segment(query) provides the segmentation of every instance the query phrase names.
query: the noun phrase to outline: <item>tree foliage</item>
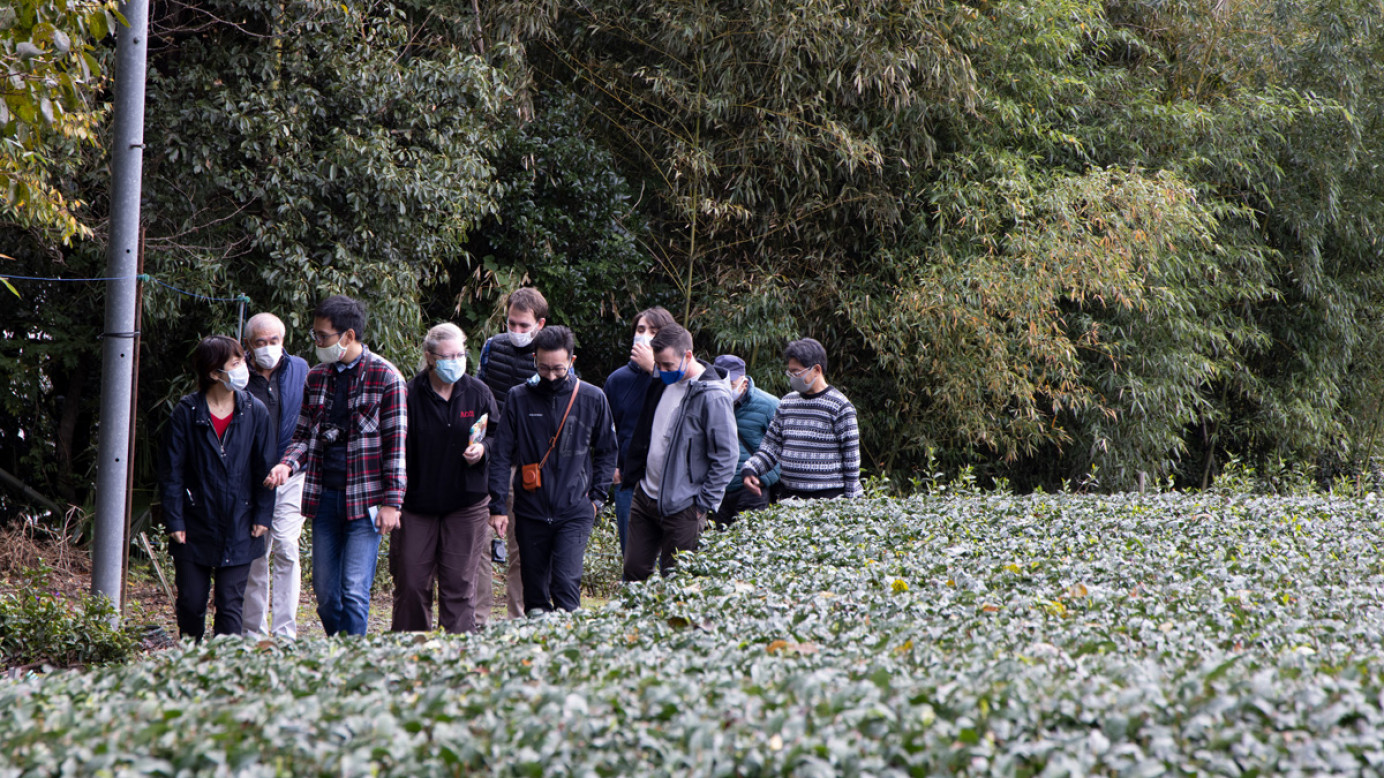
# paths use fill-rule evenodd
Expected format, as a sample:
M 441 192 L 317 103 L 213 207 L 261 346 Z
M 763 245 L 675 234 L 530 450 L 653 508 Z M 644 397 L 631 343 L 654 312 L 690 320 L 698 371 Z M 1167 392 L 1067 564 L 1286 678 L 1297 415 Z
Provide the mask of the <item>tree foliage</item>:
M 0 218 L 48 234 L 53 241 L 66 245 L 75 237 L 91 237 L 91 230 L 77 215 L 84 202 L 73 192 L 64 162 L 72 142 L 96 144 L 96 129 L 106 109 L 97 94 L 104 84 L 103 58 L 96 46 L 122 22 L 113 0 L 16 0 L 0 11 L 0 113 Z
M 916 476 L 931 457 L 1021 486 L 1053 485 L 1093 471 L 1104 488 L 1130 487 L 1141 473 L 1206 485 L 1229 455 L 1307 460 L 1331 469 L 1363 470 L 1380 449 L 1384 247 L 1384 9 L 1372 0 L 989 1 L 645 0 L 330 3 L 323 0 L 219 0 L 159 5 L 151 54 L 146 164 L 147 271 L 177 288 L 277 312 L 288 321 L 291 351 L 307 352 L 307 314 L 318 298 L 340 291 L 367 299 L 373 316 L 365 339 L 407 369 L 426 323 L 454 318 L 479 342 L 498 327 L 498 302 L 518 283 L 536 283 L 581 340 L 583 374 L 597 379 L 623 362 L 632 312 L 664 303 L 697 332 L 702 349 L 741 353 L 764 388 L 786 391 L 778 356 L 785 341 L 808 334 L 829 346 L 832 380 L 858 403 L 867 469 Z M 75 497 L 91 397 L 100 290 L 34 285 L 9 321 L 0 368 L 14 397 L 4 402 L 4 461 L 51 488 L 58 473 Z M 239 308 L 151 286 L 146 293 L 145 410 L 187 388 L 183 359 L 199 335 L 233 331 Z M 98 239 L 106 191 L 84 138 L 17 115 L 8 101 L 7 149 L 20 130 L 49 133 L 34 161 L 69 205 L 80 200 Z M 99 275 L 99 243 L 8 226 L 2 238 L 17 267 Z M 19 64 L 64 69 L 52 32 L 6 24 L 0 39 L 11 53 L 21 38 L 44 52 Z M 73 9 L 56 1 L 21 8 Z
M 1368 301 L 1377 297 L 1381 226 L 1378 99 L 1379 7 L 1363 2 L 1327 0 L 1292 7 L 1202 2 L 866 3 L 842 5 L 786 0 L 645 4 L 612 0 L 573 7 L 537 2 L 504 4 L 496 35 L 522 43 L 536 84 L 564 84 L 584 95 L 630 176 L 647 187 L 664 277 L 689 300 L 682 310 L 712 346 L 771 356 L 788 336 L 815 335 L 834 353 L 834 380 L 862 397 L 865 447 L 878 467 L 910 469 L 937 448 L 953 463 L 987 461 L 991 472 L 1041 484 L 1099 467 L 1112 487 L 1132 485 L 1138 472 L 1204 482 L 1225 450 L 1318 457 L 1340 450 L 1352 421 L 1341 404 L 1359 370 Z

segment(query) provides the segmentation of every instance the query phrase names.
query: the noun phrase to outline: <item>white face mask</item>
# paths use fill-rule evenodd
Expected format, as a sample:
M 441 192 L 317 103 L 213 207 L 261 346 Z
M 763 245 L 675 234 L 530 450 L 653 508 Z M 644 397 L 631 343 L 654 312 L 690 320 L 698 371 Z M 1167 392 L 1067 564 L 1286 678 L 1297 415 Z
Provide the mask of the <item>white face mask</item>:
M 520 348 L 526 347 L 532 342 L 534 335 L 532 330 L 521 333 L 515 332 L 511 332 L 511 342 L 516 346 Z
M 316 355 L 319 361 L 323 363 L 331 364 L 339 362 L 346 351 L 346 347 L 339 340 L 335 345 L 323 347 L 321 346 L 316 346 Z
M 283 355 L 283 347 L 279 345 L 270 345 L 253 349 L 254 360 L 256 364 L 260 369 L 271 370 L 276 367 Z
M 642 344 L 650 346 L 654 336 L 646 334 L 638 334 L 634 336 L 633 343 L 636 345 Z
M 243 390 L 248 386 L 249 374 L 249 368 L 243 362 L 230 371 L 225 371 L 228 378 L 220 382 L 229 390 Z

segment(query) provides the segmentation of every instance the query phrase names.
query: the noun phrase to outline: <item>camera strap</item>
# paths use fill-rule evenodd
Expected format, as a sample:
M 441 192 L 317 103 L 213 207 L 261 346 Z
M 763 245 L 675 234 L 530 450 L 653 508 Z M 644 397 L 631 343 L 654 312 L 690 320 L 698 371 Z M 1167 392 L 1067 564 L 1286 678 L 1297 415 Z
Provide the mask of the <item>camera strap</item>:
M 549 448 L 540 462 L 538 466 L 540 471 L 546 463 L 547 459 L 554 449 L 575 401 L 581 383 L 578 379 L 574 386 L 571 397 L 557 430 L 551 440 Z

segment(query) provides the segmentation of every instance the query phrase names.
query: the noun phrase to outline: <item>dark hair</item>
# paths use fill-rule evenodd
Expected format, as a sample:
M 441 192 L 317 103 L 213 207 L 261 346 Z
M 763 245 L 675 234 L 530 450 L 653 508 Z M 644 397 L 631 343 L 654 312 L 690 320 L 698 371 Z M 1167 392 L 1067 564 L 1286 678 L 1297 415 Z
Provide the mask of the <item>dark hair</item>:
M 808 368 L 819 365 L 823 374 L 827 373 L 828 367 L 827 352 L 820 342 L 812 338 L 803 338 L 789 343 L 784 351 L 784 360 L 794 359 L 799 362 L 803 367 Z
M 533 340 L 534 351 L 552 351 L 565 350 L 570 357 L 573 353 L 575 345 L 574 336 L 570 329 L 564 326 L 557 325 L 545 327 L 536 333 Z
M 636 332 L 640 319 L 644 319 L 647 325 L 661 331 L 671 326 L 677 326 L 675 320 L 669 311 L 659 305 L 644 310 L 635 316 L 631 332 Z
M 650 344 L 651 348 L 655 355 L 667 348 L 673 347 L 680 355 L 693 348 L 693 340 L 691 334 L 684 328 L 676 324 L 670 324 L 669 326 L 661 328 Z
M 334 295 L 320 302 L 313 314 L 313 319 L 320 318 L 329 320 L 336 331 L 342 333 L 350 330 L 354 331 L 356 342 L 363 342 L 366 320 L 366 312 L 362 303 L 343 295 Z
M 531 312 L 536 320 L 544 320 L 548 317 L 549 309 L 546 299 L 538 290 L 532 287 L 524 287 L 514 291 L 509 295 L 506 312 L 515 308 Z
M 199 391 L 204 393 L 217 382 L 210 374 L 223 369 L 226 363 L 234 357 L 244 357 L 244 352 L 240 344 L 233 338 L 221 335 L 213 335 L 205 338 L 195 347 L 191 360 L 193 369 L 197 376 Z

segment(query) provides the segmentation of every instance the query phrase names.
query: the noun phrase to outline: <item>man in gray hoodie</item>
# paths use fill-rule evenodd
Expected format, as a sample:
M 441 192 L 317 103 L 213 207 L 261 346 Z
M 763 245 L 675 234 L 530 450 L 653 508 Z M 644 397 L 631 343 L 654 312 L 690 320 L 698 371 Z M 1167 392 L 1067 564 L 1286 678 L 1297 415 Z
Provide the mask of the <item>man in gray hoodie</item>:
M 657 563 L 664 576 L 675 566 L 675 552 L 695 550 L 708 514 L 718 509 L 739 458 L 732 394 L 723 372 L 693 355 L 691 334 L 678 325 L 663 327 L 652 342 L 657 379 L 650 385 L 625 461 L 622 482 L 635 485 L 624 563 L 625 581 L 647 580 Z

